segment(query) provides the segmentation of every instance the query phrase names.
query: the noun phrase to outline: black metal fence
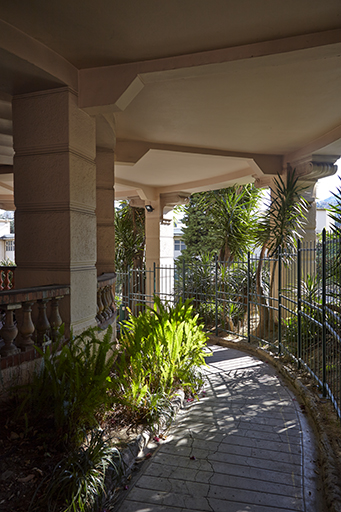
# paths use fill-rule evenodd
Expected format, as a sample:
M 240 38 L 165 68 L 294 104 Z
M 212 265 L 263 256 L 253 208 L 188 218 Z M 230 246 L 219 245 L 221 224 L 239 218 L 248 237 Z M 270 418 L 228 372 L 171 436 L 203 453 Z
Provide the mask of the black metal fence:
M 298 367 L 305 368 L 315 380 L 323 395 L 330 398 L 340 419 L 341 416 L 341 238 L 329 235 L 323 232 L 321 240 L 315 244 L 303 244 L 299 242 L 295 252 L 280 252 L 277 258 L 265 259 L 249 254 L 246 261 L 233 262 L 229 267 L 223 262 L 201 259 L 188 264 L 183 263 L 172 267 L 158 267 L 148 270 L 130 270 L 117 276 L 116 298 L 122 321 L 126 316 L 128 307 L 134 315 L 152 303 L 154 294 L 171 303 L 190 298 L 196 311 L 202 319 L 207 329 L 217 335 L 242 338 L 262 346 L 269 346 L 279 354 L 286 354 L 296 362 Z

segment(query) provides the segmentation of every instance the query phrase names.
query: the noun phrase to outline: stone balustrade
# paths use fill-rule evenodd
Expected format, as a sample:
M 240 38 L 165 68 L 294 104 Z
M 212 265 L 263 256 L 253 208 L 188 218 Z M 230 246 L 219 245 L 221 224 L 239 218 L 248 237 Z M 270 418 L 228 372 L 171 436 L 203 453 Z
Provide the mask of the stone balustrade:
M 62 324 L 62 319 L 59 312 L 59 303 L 65 295 L 70 294 L 70 287 L 66 285 L 54 285 L 23 289 L 11 290 L 0 293 L 0 311 L 2 311 L 2 326 L 0 330 L 0 358 L 2 359 L 22 352 L 26 352 L 31 350 L 35 344 L 41 346 L 46 343 L 56 340 L 59 328 Z M 35 312 L 34 319 L 31 311 Z
M 15 266 L 1 266 L 0 269 L 0 291 L 9 290 L 14 289 Z
M 97 278 L 97 313 L 96 318 L 98 325 L 102 328 L 106 328 L 110 324 L 114 322 L 116 318 L 116 309 L 114 299 L 114 288 L 116 280 L 116 273 L 105 273 Z

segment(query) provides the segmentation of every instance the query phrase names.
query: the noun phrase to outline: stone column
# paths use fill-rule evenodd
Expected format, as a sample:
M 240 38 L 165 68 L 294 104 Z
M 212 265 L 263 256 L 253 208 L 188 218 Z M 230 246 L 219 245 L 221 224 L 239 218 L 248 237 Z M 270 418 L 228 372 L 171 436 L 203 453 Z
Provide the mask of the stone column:
M 160 203 L 160 199 L 148 202 L 147 200 L 145 205 L 151 205 L 154 211 L 148 212 L 146 209 L 145 218 L 145 226 L 146 248 L 146 270 L 152 269 L 155 261 L 156 266 L 160 266 L 160 210 L 161 206 Z
M 96 118 L 97 135 L 96 164 L 96 193 L 97 235 L 97 274 L 98 276 L 104 273 L 113 273 L 115 270 L 115 239 L 114 216 L 114 152 L 115 142 L 114 119 L 110 125 L 102 115 Z
M 95 120 L 78 108 L 76 94 L 67 87 L 17 96 L 13 100 L 14 174 L 16 241 L 16 288 L 55 284 L 69 284 L 71 288 L 69 300 L 64 301 L 62 315 L 68 326 L 72 326 L 76 334 L 91 325 L 95 325 L 97 284 L 96 277 L 96 214 Z
M 147 274 L 146 287 L 146 294 L 151 302 L 154 291 L 158 293 L 160 288 L 159 271 L 156 271 L 155 282 L 153 278 L 154 276 L 148 272 L 149 270 L 153 271 L 154 264 L 155 262 L 156 267 L 160 267 L 160 210 L 161 208 L 160 199 L 153 201 L 146 201 L 145 204 L 153 207 L 153 211 L 146 210 L 145 217 L 145 234 L 146 244 L 145 249 L 146 253 L 145 257 Z
M 306 185 L 302 191 L 302 195 L 306 200 L 308 204 L 308 210 L 306 214 L 306 222 L 304 228 L 303 241 L 306 243 L 310 243 L 314 244 L 316 240 L 316 186 L 317 180 L 313 183 L 304 184 Z

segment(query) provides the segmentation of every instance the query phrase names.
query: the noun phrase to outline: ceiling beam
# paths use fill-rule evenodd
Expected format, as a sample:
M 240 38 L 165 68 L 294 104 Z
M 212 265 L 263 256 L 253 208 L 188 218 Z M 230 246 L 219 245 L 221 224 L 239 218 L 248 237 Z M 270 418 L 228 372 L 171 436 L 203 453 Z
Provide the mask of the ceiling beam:
M 332 30 L 249 44 L 172 57 L 109 66 L 90 68 L 79 70 L 79 106 L 92 114 L 102 111 L 99 107 L 109 107 L 111 111 L 118 112 L 126 108 L 129 104 L 143 88 L 144 83 L 177 78 L 187 78 L 202 74 L 203 67 L 230 62 L 292 52 L 341 43 L 341 29 Z

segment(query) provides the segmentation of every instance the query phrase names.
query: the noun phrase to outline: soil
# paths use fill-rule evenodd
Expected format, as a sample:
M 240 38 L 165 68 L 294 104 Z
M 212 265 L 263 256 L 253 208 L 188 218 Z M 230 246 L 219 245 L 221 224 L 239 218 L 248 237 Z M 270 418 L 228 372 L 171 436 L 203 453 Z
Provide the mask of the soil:
M 10 408 L 4 402 L 1 406 L 0 419 L 0 512 L 28 512 L 32 499 L 36 505 L 42 493 L 45 481 L 65 454 L 62 450 L 55 447 L 51 441 L 51 435 L 47 435 L 51 426 L 47 424 L 37 426 L 36 430 L 29 429 L 26 433 L 21 424 L 10 421 Z M 128 424 L 123 419 L 123 411 L 117 411 L 106 418 L 101 425 L 114 444 L 121 450 L 140 433 L 144 426 L 140 424 Z M 46 512 L 46 506 L 42 506 L 41 512 Z

